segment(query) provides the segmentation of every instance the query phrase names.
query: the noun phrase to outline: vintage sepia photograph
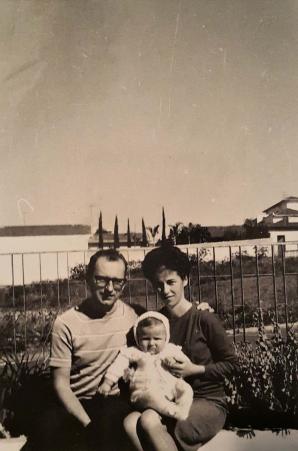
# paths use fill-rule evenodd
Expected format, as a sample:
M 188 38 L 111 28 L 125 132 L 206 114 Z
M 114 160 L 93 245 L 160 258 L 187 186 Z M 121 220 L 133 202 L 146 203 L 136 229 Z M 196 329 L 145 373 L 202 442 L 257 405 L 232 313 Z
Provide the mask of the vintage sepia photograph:
M 0 0 L 0 100 L 1 204 L 0 231 L 0 451 L 293 451 L 298 449 L 298 154 L 298 0 Z

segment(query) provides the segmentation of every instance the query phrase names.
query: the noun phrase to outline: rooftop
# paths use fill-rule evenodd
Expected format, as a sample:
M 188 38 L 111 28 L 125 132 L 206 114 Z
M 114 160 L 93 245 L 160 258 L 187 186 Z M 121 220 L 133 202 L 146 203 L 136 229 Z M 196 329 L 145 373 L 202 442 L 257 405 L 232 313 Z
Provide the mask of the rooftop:
M 281 200 L 275 204 L 269 207 L 262 212 L 266 213 L 273 208 L 274 208 L 281 204 L 285 202 L 298 202 L 298 197 L 293 196 L 289 196 Z
M 88 225 L 76 224 L 72 225 L 66 224 L 62 224 L 60 225 L 32 225 L 12 226 L 0 227 L 0 237 L 14 237 L 37 236 L 47 236 L 86 235 L 91 235 L 91 227 Z

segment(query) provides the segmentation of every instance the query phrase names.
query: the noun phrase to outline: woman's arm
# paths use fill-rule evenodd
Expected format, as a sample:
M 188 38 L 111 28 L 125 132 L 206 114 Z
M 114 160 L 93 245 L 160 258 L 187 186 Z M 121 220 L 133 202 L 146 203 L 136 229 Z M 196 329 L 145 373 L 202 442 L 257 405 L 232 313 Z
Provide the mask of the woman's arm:
M 198 329 L 201 329 L 206 339 L 206 345 L 209 349 L 212 355 L 213 363 L 209 363 L 205 365 L 194 363 L 180 356 L 175 362 L 168 366 L 171 373 L 178 377 L 199 376 L 203 379 L 214 380 L 218 381 L 223 379 L 234 371 L 237 366 L 238 359 L 235 354 L 234 347 L 230 341 L 220 321 L 215 315 L 208 312 L 202 312 L 198 318 Z
M 222 380 L 233 372 L 238 366 L 238 359 L 235 353 L 234 345 L 227 335 L 227 334 L 221 322 L 216 315 L 204 312 L 201 313 L 200 322 L 201 327 L 207 341 L 207 344 L 212 354 L 213 362 L 206 365 L 205 367 L 205 371 L 202 376 L 203 379 L 214 380 Z

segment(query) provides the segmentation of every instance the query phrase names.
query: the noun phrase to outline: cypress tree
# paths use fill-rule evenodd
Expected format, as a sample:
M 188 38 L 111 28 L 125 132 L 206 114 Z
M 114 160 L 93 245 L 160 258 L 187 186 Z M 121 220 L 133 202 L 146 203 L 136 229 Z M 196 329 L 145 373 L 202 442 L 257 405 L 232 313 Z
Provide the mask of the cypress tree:
M 147 237 L 145 223 L 143 217 L 142 220 L 142 245 L 143 247 L 147 247 L 148 246 L 148 242 Z
M 130 248 L 131 248 L 132 243 L 131 242 L 130 224 L 129 220 L 128 218 L 127 225 L 127 247 Z
M 114 231 L 114 249 L 118 249 L 120 246 L 119 236 L 118 225 L 118 221 L 117 214 L 115 218 Z
M 162 209 L 162 243 L 165 243 L 166 239 L 166 223 L 164 207 Z
M 103 249 L 103 235 L 102 218 L 102 213 L 100 210 L 100 213 L 98 225 L 98 248 Z

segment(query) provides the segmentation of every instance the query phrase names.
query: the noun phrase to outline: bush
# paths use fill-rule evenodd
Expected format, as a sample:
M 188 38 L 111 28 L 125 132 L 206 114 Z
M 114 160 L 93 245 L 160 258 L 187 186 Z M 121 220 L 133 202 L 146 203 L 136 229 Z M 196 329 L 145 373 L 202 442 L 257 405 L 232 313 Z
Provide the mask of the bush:
M 239 370 L 226 384 L 227 397 L 232 416 L 232 422 L 241 420 L 241 411 L 246 413 L 244 420 L 245 426 L 263 425 L 265 427 L 293 427 L 298 428 L 298 344 L 294 333 L 291 329 L 283 339 L 279 325 L 273 321 L 273 336 L 269 339 L 265 332 L 262 310 L 259 310 L 259 317 L 258 338 L 255 344 L 242 343 L 235 346 L 239 359 Z M 255 421 L 255 425 L 247 424 Z
M 29 418 L 28 412 L 37 411 L 45 400 L 43 384 L 44 376 L 48 375 L 48 358 L 41 352 L 32 354 L 26 351 L 22 353 L 3 353 L 1 359 L 4 364 L 1 369 L 0 378 L 1 383 L 0 396 L 0 438 L 6 438 L 28 432 Z

